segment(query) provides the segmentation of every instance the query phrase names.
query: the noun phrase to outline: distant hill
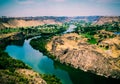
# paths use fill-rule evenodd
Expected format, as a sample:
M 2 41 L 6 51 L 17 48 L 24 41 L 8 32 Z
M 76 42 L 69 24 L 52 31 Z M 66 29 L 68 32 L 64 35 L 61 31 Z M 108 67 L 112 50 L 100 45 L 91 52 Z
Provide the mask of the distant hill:
M 70 20 L 75 21 L 82 21 L 80 20 L 87 22 L 93 22 L 98 20 L 101 16 L 76 16 L 78 17 L 74 17 Z
M 29 21 L 23 20 L 19 20 L 16 19 L 12 20 L 8 20 L 5 24 L 4 22 L 0 23 L 0 27 L 2 28 L 5 27 L 12 27 L 10 28 L 22 27 L 35 26 L 46 24 L 62 24 L 60 22 L 56 22 L 53 20 L 45 20 L 41 21 L 37 20 L 27 20 Z
M 67 21 L 68 18 L 66 17 L 51 17 L 53 16 L 49 17 L 51 16 L 47 17 L 48 16 L 44 17 L 46 16 L 42 17 L 19 17 L 15 18 L 17 17 L 11 17 L 13 18 L 9 17 L 0 18 L 0 29 L 2 29 L 6 27 L 14 28 L 21 27 L 35 26 L 47 24 L 61 24 L 66 21 Z
M 102 25 L 108 23 L 120 22 L 120 16 L 101 16 L 95 24 L 98 25 Z
M 79 21 L 77 22 L 81 21 L 90 22 L 94 24 L 95 25 L 102 25 L 108 23 L 116 22 L 120 22 L 120 16 L 80 16 L 70 17 L 64 16 L 60 17 L 50 16 L 42 16 L 40 17 L 1 17 L 0 20 L 0 29 L 2 29 L 6 27 L 14 28 L 21 27 L 35 26 L 47 24 L 61 24 L 65 22 L 72 22 Z

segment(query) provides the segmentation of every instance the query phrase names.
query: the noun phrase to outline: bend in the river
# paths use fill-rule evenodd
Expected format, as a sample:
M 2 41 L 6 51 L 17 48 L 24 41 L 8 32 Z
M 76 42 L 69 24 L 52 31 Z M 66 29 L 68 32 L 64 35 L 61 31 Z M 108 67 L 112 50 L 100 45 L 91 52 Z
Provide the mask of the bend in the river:
M 81 70 L 77 70 L 68 66 L 67 66 L 63 64 L 61 64 L 52 60 L 52 59 L 47 56 L 43 55 L 41 51 L 40 53 L 39 51 L 32 48 L 30 44 L 29 44 L 31 39 L 34 39 L 32 38 L 29 39 L 24 41 L 24 42 L 23 46 L 12 45 L 8 45 L 6 48 L 5 52 L 6 52 L 12 57 L 16 59 L 22 60 L 25 63 L 32 67 L 32 69 L 40 73 L 45 74 L 51 74 L 56 76 L 61 80 L 63 84 L 112 84 L 113 81 L 114 83 L 119 82 L 119 81 L 115 79 L 107 78 L 99 76 L 96 75 L 91 73 L 85 72 Z

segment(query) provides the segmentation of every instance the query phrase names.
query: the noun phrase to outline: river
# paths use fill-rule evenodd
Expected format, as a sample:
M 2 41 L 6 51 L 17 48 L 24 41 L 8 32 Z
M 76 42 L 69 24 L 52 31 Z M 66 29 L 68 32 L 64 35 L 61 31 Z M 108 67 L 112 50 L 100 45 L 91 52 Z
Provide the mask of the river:
M 119 35 L 120 35 L 120 32 L 114 32 L 114 34 Z
M 42 74 L 49 74 L 54 75 L 59 78 L 62 82 L 62 84 L 112 84 L 112 81 L 115 84 L 118 82 L 120 81 L 116 79 L 107 78 L 99 76 L 96 75 L 91 73 L 85 72 L 81 70 L 77 70 L 68 66 L 64 65 L 66 64 L 61 64 L 57 62 L 56 62 L 47 56 L 43 55 L 41 51 L 40 53 L 39 51 L 32 48 L 30 44 L 29 44 L 31 39 L 34 39 L 32 38 L 29 39 L 24 41 L 24 44 L 22 46 L 14 45 L 8 45 L 5 50 L 5 52 L 7 52 L 10 56 L 14 58 L 22 61 L 26 64 L 32 67 L 33 70 Z
M 77 26 L 71 24 L 68 29 L 64 32 L 63 31 L 64 34 L 67 33 L 74 31 L 74 30 Z

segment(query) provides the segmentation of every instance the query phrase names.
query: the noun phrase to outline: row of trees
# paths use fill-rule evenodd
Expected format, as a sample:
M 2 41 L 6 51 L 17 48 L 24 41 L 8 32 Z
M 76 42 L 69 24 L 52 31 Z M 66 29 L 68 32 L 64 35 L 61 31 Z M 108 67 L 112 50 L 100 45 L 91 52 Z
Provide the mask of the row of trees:
M 20 30 L 19 28 L 3 28 L 5 29 L 0 29 L 0 34 L 5 34 L 9 33 L 21 31 Z
M 31 68 L 22 62 L 22 61 L 11 58 L 8 54 L 1 49 L 0 50 L 0 75 L 1 79 L 0 77 L 0 83 L 7 84 L 19 84 L 17 83 L 23 84 L 27 84 L 31 83 L 31 81 L 18 73 L 17 74 L 15 70 L 18 69 L 31 69 Z M 52 75 L 40 74 L 40 75 L 47 83 L 48 84 L 62 84 L 60 80 L 60 78 L 59 80 L 56 76 Z
M 79 24 L 77 24 L 77 29 L 76 27 L 75 32 L 80 34 L 83 33 L 88 33 L 92 35 L 97 34 L 95 33 L 99 30 L 105 29 L 103 30 L 114 32 L 120 32 L 120 28 L 119 24 L 120 24 L 119 22 L 114 22 L 113 24 L 107 23 L 103 25 L 87 25 L 83 26 Z
M 84 36 L 84 37 L 88 38 L 88 42 L 92 44 L 97 44 L 98 42 L 100 40 L 104 38 L 102 37 L 107 37 L 111 38 L 115 36 L 111 35 L 113 36 L 109 35 L 111 36 L 108 35 L 108 37 L 106 33 L 106 35 L 102 35 L 98 33 L 99 30 L 103 30 L 113 32 L 120 32 L 120 28 L 119 24 L 120 24 L 119 22 L 115 22 L 113 23 L 109 24 L 111 23 L 107 23 L 103 25 L 89 25 L 91 24 L 87 25 L 83 25 L 79 24 L 75 25 L 78 27 L 75 29 L 75 32 L 79 34 Z M 95 33 L 96 34 L 99 35 L 99 40 L 98 39 L 94 38 Z
M 59 25 L 55 24 L 54 25 L 52 24 L 47 25 L 49 24 L 44 24 L 46 25 L 34 26 L 36 27 L 32 26 L 31 27 L 27 27 L 23 28 L 25 27 L 13 28 L 8 28 L 0 29 L 0 34 L 5 34 L 13 32 L 24 32 L 26 34 L 34 34 L 37 33 L 35 34 L 45 33 L 49 34 L 53 33 L 51 34 L 55 33 L 59 33 L 64 31 L 68 28 L 68 24 Z
M 2 82 L 5 83 L 1 80 L 6 80 L 6 83 L 14 84 L 19 83 L 24 83 L 28 84 L 29 82 L 29 80 L 28 79 L 23 77 L 24 76 L 19 76 L 19 74 L 15 73 L 15 70 L 21 68 L 31 69 L 30 67 L 26 65 L 22 62 L 18 60 L 11 58 L 7 53 L 3 51 L 4 47 L 8 44 L 4 44 L 6 45 L 4 46 L 0 44 L 0 68 L 1 70 L 2 68 L 3 72 L 0 70 L 0 76 L 3 77 L 3 76 L 7 75 L 9 77 L 7 81 L 6 78 L 0 79 L 1 84 Z M 5 34 L 13 32 L 21 32 L 25 33 L 25 35 L 35 34 L 48 33 L 48 32 L 51 33 L 52 36 L 52 33 L 56 33 L 61 32 L 65 30 L 66 30 L 67 26 L 67 25 L 45 25 L 41 26 L 33 27 L 22 28 L 24 27 L 18 28 L 6 28 L 1 31 L 0 29 L 0 34 Z M 54 76 L 50 75 L 46 75 L 44 74 L 40 76 L 49 84 L 62 84 L 60 80 Z M 33 43 L 31 43 L 35 45 L 34 46 L 38 46 L 39 49 L 39 46 L 42 46 L 43 47 L 45 43 L 41 38 L 38 43 Z M 13 79 L 17 79 L 17 81 L 15 80 L 9 79 L 11 76 Z M 40 45 L 36 45 L 34 44 L 38 44 L 40 41 Z M 5 71 L 6 69 L 7 71 L 7 72 Z M 3 46 L 3 50 L 2 48 Z M 3 74 L 4 71 L 4 75 Z

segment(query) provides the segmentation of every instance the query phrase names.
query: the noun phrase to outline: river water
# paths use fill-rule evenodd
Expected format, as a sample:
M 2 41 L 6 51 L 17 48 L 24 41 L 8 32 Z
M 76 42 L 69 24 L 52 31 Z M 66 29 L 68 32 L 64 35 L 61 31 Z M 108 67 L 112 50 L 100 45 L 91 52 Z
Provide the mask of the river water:
M 78 26 L 72 25 L 70 25 L 68 29 L 64 32 L 63 31 L 64 34 L 67 33 L 74 31 L 74 29 Z
M 29 43 L 32 38 L 29 39 L 24 41 L 24 42 L 23 46 L 13 45 L 8 45 L 6 48 L 5 52 L 7 52 L 10 56 L 14 58 L 22 61 L 28 65 L 32 67 L 33 70 L 42 74 L 49 74 L 54 75 L 59 78 L 62 82 L 62 84 L 117 84 L 118 81 L 120 84 L 120 80 L 108 78 L 103 77 L 99 76 L 96 75 L 91 73 L 85 72 L 81 70 L 77 70 L 68 66 L 67 66 L 63 64 L 61 64 L 52 60 L 52 59 L 47 56 L 43 55 L 41 51 L 40 53 L 38 50 L 33 49 Z

